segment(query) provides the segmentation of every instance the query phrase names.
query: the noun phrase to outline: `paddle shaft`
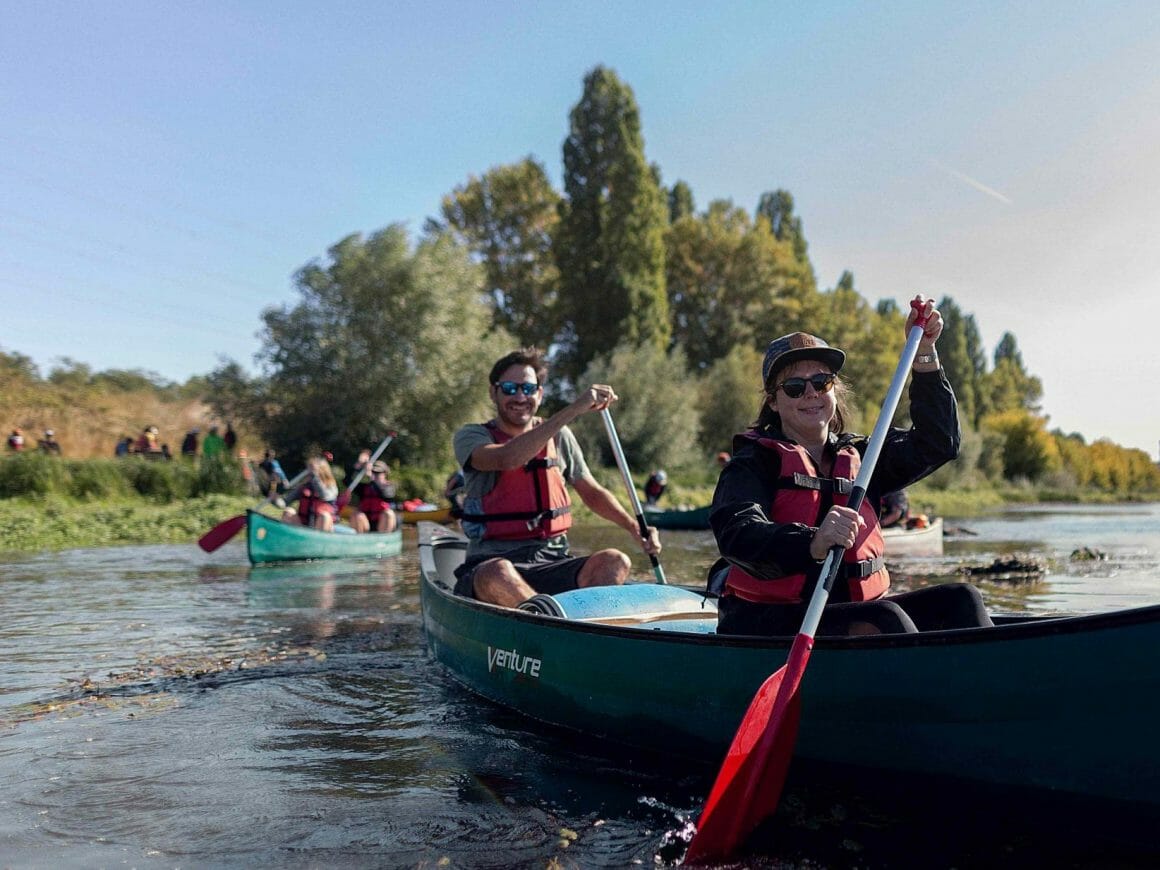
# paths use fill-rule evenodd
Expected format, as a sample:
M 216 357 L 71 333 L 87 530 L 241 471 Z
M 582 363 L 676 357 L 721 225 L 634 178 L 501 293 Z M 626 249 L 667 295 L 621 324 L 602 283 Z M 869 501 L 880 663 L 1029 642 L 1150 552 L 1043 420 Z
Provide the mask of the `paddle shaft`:
M 775 810 L 795 743 L 800 701 L 798 689 L 813 647 L 813 640 L 845 549 L 839 544 L 829 549 L 799 632 L 795 638 L 785 665 L 765 681 L 742 721 L 698 823 L 698 827 L 685 858 L 693 863 L 728 857 L 753 827 Z M 847 507 L 860 509 L 928 320 L 918 299 L 911 303 L 917 315 L 866 450 Z M 758 727 L 762 730 L 750 750 L 743 749 L 749 737 Z M 763 789 L 765 805 L 754 805 L 759 788 Z M 738 755 L 733 766 L 728 765 L 737 746 Z M 763 709 L 769 713 L 765 722 L 760 719 Z
M 310 469 L 305 469 L 287 483 L 284 491 L 289 492 L 301 483 L 310 475 Z M 252 509 L 257 510 L 274 499 L 271 496 L 277 497 L 274 493 L 270 493 Z
M 641 540 L 648 540 L 649 529 L 645 520 L 644 513 L 634 486 L 617 432 L 609 410 L 606 408 L 601 411 L 603 422 L 638 524 Z M 650 553 L 649 557 L 658 583 L 667 584 L 663 569 L 656 555 Z
M 349 497 L 366 472 L 381 455 L 386 448 L 391 442 L 397 433 L 390 431 L 373 453 L 366 463 L 361 466 L 356 475 L 349 485 L 345 490 L 345 494 Z
M 925 318 L 921 318 L 912 328 L 865 453 L 847 505 L 852 510 L 859 511 L 898 405 L 925 326 Z M 837 545 L 830 548 L 820 574 L 821 579 L 816 587 L 805 616 L 800 633 L 813 640 L 837 573 L 845 548 Z
M 198 544 L 205 552 L 214 552 L 237 534 L 240 530 L 246 526 L 248 514 L 241 514 L 227 519 L 219 523 L 198 539 Z M 270 493 L 250 510 L 256 511 L 271 501 L 274 493 Z M 288 490 L 306 478 L 308 471 L 304 471 L 288 484 Z

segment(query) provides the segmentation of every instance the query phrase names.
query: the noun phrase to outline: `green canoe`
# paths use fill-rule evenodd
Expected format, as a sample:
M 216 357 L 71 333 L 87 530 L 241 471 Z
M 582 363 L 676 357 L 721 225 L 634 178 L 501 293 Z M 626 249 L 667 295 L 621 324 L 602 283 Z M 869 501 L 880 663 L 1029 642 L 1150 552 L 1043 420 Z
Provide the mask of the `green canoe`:
M 249 511 L 247 518 L 247 549 L 251 564 L 318 559 L 370 558 L 399 555 L 402 547 L 402 532 L 356 534 L 350 531 L 323 532 L 307 527 L 287 524 L 255 511 Z
M 707 505 L 698 508 L 678 509 L 670 509 L 666 510 L 644 507 L 643 511 L 646 522 L 649 526 L 664 530 L 706 530 L 710 528 L 709 517 L 711 506 Z
M 1155 737 L 1160 708 L 1160 672 L 1153 655 L 1160 646 L 1160 605 L 1096 615 L 996 617 L 997 627 L 900 635 L 817 639 L 801 691 L 803 705 L 796 755 L 830 764 L 1024 789 L 1160 814 L 1160 742 Z M 785 662 L 792 638 L 717 637 L 714 603 L 691 590 L 653 584 L 587 588 L 550 597 L 566 618 L 495 606 L 453 595 L 453 570 L 464 557 L 465 541 L 442 527 L 420 524 L 421 599 L 425 633 L 433 656 L 470 690 L 532 718 L 622 743 L 687 756 L 718 766 L 758 686 Z

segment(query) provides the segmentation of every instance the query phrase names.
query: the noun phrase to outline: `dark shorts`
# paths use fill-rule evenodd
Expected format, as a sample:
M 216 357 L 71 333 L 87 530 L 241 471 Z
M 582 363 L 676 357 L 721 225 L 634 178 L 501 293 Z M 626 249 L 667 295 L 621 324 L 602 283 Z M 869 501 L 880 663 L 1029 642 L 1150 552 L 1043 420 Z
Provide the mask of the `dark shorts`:
M 509 559 L 526 582 L 538 593 L 556 594 L 578 588 L 578 575 L 588 557 L 576 557 L 536 547 L 513 551 L 510 555 L 486 557 L 468 562 L 456 569 L 456 594 L 471 598 L 475 598 L 473 587 L 475 570 L 480 565 L 497 558 Z

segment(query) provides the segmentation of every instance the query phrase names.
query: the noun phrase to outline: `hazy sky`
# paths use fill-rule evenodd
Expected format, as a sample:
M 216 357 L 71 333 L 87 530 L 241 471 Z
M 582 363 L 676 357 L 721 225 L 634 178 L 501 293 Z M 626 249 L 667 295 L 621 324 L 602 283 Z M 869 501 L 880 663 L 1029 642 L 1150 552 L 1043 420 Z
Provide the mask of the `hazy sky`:
M 402 222 L 416 235 L 444 195 L 473 175 L 533 154 L 560 184 L 562 142 L 586 72 L 603 63 L 633 88 L 640 108 L 648 158 L 662 168 L 665 184 L 686 180 L 700 208 L 721 197 L 752 211 L 761 193 L 783 187 L 794 194 L 822 289 L 849 269 L 868 300 L 950 295 L 978 323 L 989 354 L 1004 331 L 1014 332 L 1028 370 L 1042 378 L 1050 427 L 1158 452 L 1160 367 L 1160 4 L 1153 2 L 894 3 L 656 2 L 328 2 L 0 2 L 0 349 L 30 355 L 45 373 L 64 357 L 101 369 L 145 369 L 177 381 L 208 372 L 228 357 L 252 367 L 262 309 L 297 301 L 292 274 L 346 235 Z

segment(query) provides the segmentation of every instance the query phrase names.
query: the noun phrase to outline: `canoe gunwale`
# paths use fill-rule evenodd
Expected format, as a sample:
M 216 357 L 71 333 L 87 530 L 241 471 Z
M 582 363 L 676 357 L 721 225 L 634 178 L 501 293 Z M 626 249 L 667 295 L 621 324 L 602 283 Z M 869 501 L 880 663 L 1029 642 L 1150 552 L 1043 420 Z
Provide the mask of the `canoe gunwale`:
M 884 649 L 1023 641 L 1051 635 L 1109 630 L 1133 625 L 1160 622 L 1160 604 L 1093 614 L 1031 615 L 999 616 L 996 626 L 862 637 L 816 637 L 813 650 Z M 551 620 L 562 630 L 642 638 L 640 630 L 605 622 L 561 619 L 486 603 L 456 595 L 444 578 L 437 577 L 433 560 L 424 560 L 424 550 L 466 549 L 466 540 L 446 528 L 432 524 L 419 523 L 419 540 L 421 567 L 421 584 L 448 600 L 454 606 L 523 621 L 541 622 L 546 619 Z M 777 637 L 656 631 L 647 633 L 647 641 L 748 648 L 761 647 L 788 651 L 794 636 Z

